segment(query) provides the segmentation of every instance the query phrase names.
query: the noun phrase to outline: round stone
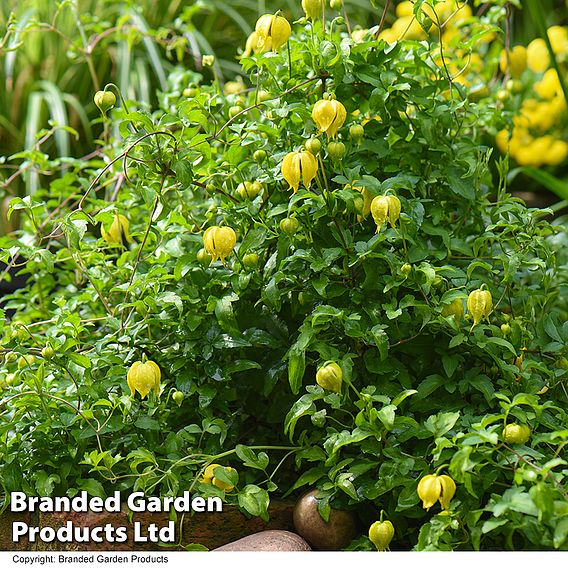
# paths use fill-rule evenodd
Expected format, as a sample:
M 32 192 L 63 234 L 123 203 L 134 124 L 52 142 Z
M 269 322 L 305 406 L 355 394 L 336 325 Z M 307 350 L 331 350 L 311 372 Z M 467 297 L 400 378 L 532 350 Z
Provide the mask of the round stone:
M 217 548 L 213 551 L 266 551 L 281 552 L 310 551 L 311 549 L 304 539 L 294 533 L 283 530 L 268 530 L 250 535 Z
M 356 522 L 353 514 L 347 511 L 332 509 L 327 523 L 320 515 L 316 498 L 317 490 L 313 490 L 300 497 L 296 505 L 293 514 L 294 525 L 297 532 L 316 550 L 338 550 L 347 546 L 356 534 Z

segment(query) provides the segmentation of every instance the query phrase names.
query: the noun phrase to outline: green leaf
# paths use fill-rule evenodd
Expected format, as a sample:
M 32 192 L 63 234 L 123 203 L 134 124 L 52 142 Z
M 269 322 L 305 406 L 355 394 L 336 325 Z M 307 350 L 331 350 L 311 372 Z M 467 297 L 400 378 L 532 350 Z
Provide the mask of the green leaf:
M 389 340 L 388 336 L 384 330 L 386 326 L 378 324 L 374 326 L 370 331 L 372 337 L 376 345 L 379 350 L 380 356 L 381 361 L 385 361 L 388 355 L 389 345 Z
M 451 378 L 459 365 L 458 357 L 445 355 L 442 358 L 442 363 L 447 376 Z
M 566 541 L 568 536 L 568 517 L 565 517 L 558 520 L 554 529 L 553 544 L 556 549 L 560 548 Z
M 95 479 L 91 478 L 86 479 L 79 479 L 77 483 L 78 490 L 85 490 L 90 496 L 94 496 L 102 498 L 106 498 L 106 494 L 101 483 Z
M 238 499 L 239 507 L 251 515 L 261 517 L 265 522 L 269 522 L 268 507 L 270 501 L 268 492 L 265 490 L 255 485 L 247 485 L 238 495 Z
M 188 158 L 176 161 L 173 166 L 178 182 L 180 182 L 182 189 L 188 188 L 192 183 L 193 179 L 193 171 L 190 163 Z
M 269 460 L 268 456 L 265 452 L 261 452 L 257 455 L 254 451 L 247 447 L 240 444 L 236 446 L 236 454 L 246 467 L 250 467 L 256 469 L 262 470 L 264 471 L 269 464 Z
M 146 430 L 153 430 L 158 431 L 161 427 L 160 422 L 148 416 L 142 416 L 138 418 L 134 424 L 135 427 Z
M 425 425 L 426 429 L 430 431 L 436 438 L 442 436 L 450 430 L 451 430 L 458 420 L 460 416 L 460 412 L 451 412 L 447 413 L 441 413 L 431 416 L 426 420 Z
M 387 405 L 378 411 L 377 415 L 387 430 L 391 430 L 394 426 L 396 406 L 392 405 Z
M 305 351 L 292 348 L 288 354 L 288 377 L 290 386 L 293 394 L 298 394 L 302 383 L 305 370 Z
M 289 433 L 290 440 L 293 438 L 295 426 L 298 420 L 303 416 L 309 415 L 315 412 L 316 408 L 313 402 L 314 398 L 313 394 L 309 393 L 304 395 L 298 400 L 294 404 L 288 413 L 285 420 L 285 433 Z
M 37 491 L 39 496 L 47 496 L 51 495 L 53 491 L 54 485 L 60 482 L 60 476 L 56 474 L 48 474 L 45 470 L 41 470 L 34 474 L 35 482 L 35 487 Z
M 322 467 L 315 467 L 305 472 L 297 479 L 293 485 L 286 494 L 285 496 L 291 493 L 295 490 L 306 485 L 310 485 L 314 484 L 317 480 L 321 479 L 326 474 L 326 470 Z

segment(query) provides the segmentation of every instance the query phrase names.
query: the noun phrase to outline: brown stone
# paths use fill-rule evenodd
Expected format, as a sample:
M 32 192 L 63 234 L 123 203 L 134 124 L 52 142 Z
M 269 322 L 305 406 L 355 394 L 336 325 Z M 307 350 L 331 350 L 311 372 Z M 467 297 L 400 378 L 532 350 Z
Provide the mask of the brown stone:
M 350 512 L 333 509 L 331 510 L 328 523 L 323 519 L 318 511 L 316 495 L 318 490 L 313 490 L 300 497 L 294 509 L 293 518 L 296 531 L 301 536 L 316 550 L 338 550 L 347 546 L 356 535 L 356 523 L 354 515 Z
M 217 548 L 213 551 L 235 552 L 236 551 L 255 551 L 278 552 L 311 551 L 311 548 L 303 538 L 296 534 L 289 531 L 281 530 L 268 530 L 247 536 L 238 540 Z
M 12 540 L 12 529 L 13 523 L 18 521 L 26 523 L 29 526 L 34 524 L 32 513 L 13 513 L 9 511 L 6 511 L 0 515 L 0 551 L 11 551 L 30 550 L 29 543 L 27 538 L 22 538 L 16 544 Z

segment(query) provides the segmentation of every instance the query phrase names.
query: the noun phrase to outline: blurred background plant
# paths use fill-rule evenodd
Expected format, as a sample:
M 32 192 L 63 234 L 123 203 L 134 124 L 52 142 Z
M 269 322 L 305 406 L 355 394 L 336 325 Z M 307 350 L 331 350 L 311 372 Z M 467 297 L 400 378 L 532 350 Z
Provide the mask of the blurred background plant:
M 236 46 L 243 44 L 259 14 L 283 8 L 290 17 L 301 17 L 301 4 L 295 1 L 233 0 L 200 0 L 196 1 L 170 0 L 64 0 L 60 2 L 37 0 L 22 3 L 15 0 L 0 0 L 0 197 L 3 204 L 0 219 L 0 233 L 10 232 L 18 223 L 6 219 L 7 204 L 12 197 L 32 194 L 38 189 L 40 173 L 14 162 L 20 151 L 32 149 L 43 136 L 42 150 L 53 157 L 81 157 L 93 151 L 95 140 L 102 130 L 99 114 L 93 103 L 93 93 L 109 82 L 115 83 L 126 97 L 148 105 L 155 101 L 155 90 L 165 90 L 167 76 L 178 63 L 201 72 L 202 54 L 215 54 L 214 72 L 221 80 L 237 75 L 240 68 L 236 59 Z M 375 18 L 376 10 L 367 0 L 345 0 L 352 18 L 363 21 Z M 59 127 L 50 134 L 43 130 L 51 125 Z
M 7 206 L 11 197 L 32 195 L 40 185 L 41 173 L 35 168 L 29 168 L 19 152 L 36 148 L 40 139 L 43 153 L 51 157 L 82 157 L 96 151 L 96 140 L 102 131 L 102 123 L 93 102 L 93 93 L 107 83 L 115 83 L 126 98 L 148 106 L 155 103 L 155 91 L 166 89 L 166 78 L 177 65 L 202 72 L 202 55 L 215 55 L 214 66 L 204 72 L 223 81 L 235 78 L 240 70 L 236 56 L 237 45 L 242 49 L 256 19 L 262 13 L 283 10 L 290 20 L 302 17 L 301 2 L 293 0 L 168 0 L 64 0 L 60 2 L 0 0 L 0 192 L 0 233 L 7 233 L 17 227 L 17 218 L 6 219 Z M 422 3 L 386 0 L 343 0 L 348 26 L 356 34 L 380 23 L 386 39 L 393 40 L 397 29 L 407 39 L 424 39 L 425 35 L 415 34 L 420 27 L 413 14 Z M 496 0 L 487 2 L 473 0 L 458 3 L 464 14 L 498 12 L 504 5 L 507 11 L 506 36 L 485 34 L 485 39 L 497 38 L 492 54 L 500 49 L 500 44 L 525 45 L 542 35 L 542 27 L 528 8 L 529 2 Z M 461 46 L 461 56 L 470 71 L 478 71 L 478 88 L 491 79 L 486 60 L 479 55 L 480 36 L 470 36 L 470 46 Z M 555 165 L 554 171 L 524 169 L 535 179 L 530 190 L 543 185 L 565 200 L 568 190 L 561 176 L 566 174 Z M 567 23 L 568 15 L 565 0 L 538 0 L 538 10 L 548 27 Z M 516 111 L 509 106 L 515 101 L 519 110 L 524 101 L 518 96 L 504 104 L 510 116 Z M 459 18 L 447 27 L 456 32 L 467 18 Z M 460 81 L 466 83 L 468 74 L 455 68 Z M 518 184 L 526 188 L 528 178 L 524 174 Z M 500 89 L 490 90 L 490 96 L 496 97 Z M 532 76 L 533 84 L 541 78 Z

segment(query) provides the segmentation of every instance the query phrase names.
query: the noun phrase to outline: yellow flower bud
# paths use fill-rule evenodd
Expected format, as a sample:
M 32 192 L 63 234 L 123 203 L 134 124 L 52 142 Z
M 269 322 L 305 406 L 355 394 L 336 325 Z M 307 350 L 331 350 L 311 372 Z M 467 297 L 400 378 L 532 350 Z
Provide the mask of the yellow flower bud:
M 294 235 L 298 231 L 299 227 L 299 222 L 296 218 L 292 217 L 288 217 L 281 220 L 279 224 L 280 229 L 286 234 L 290 236 Z
M 467 300 L 467 309 L 473 318 L 473 326 L 477 325 L 483 317 L 488 318 L 493 306 L 492 294 L 487 290 L 477 289 L 470 293 Z
M 300 181 L 303 181 L 304 186 L 308 188 L 316 174 L 318 169 L 318 163 L 316 158 L 311 152 L 305 151 L 299 151 L 287 154 L 284 158 L 281 165 L 281 171 L 283 176 L 295 193 L 298 191 Z
M 307 18 L 311 19 L 312 21 L 321 16 L 322 10 L 322 4 L 321 0 L 302 0 L 301 4 Z
M 394 527 L 392 523 L 388 521 L 375 521 L 370 527 L 368 533 L 369 538 L 373 543 L 377 549 L 377 551 L 384 551 L 389 550 L 389 546 L 394 536 Z
M 212 256 L 212 263 L 219 259 L 223 262 L 228 255 L 232 252 L 236 244 L 236 233 L 231 227 L 224 227 L 212 226 L 207 229 L 203 236 L 203 242 L 205 250 Z
M 237 192 L 242 199 L 253 199 L 261 192 L 263 188 L 261 183 L 257 181 L 254 182 L 246 181 L 237 186 Z
M 417 492 L 419 497 L 423 503 L 423 508 L 429 510 L 438 500 L 443 510 L 447 510 L 456 490 L 456 485 L 452 478 L 446 475 L 441 475 L 431 474 L 423 477 L 418 483 Z
M 98 91 L 95 93 L 94 100 L 95 104 L 99 109 L 103 115 L 106 115 L 107 111 L 111 109 L 115 106 L 116 102 L 116 97 L 114 93 L 110 91 Z
M 351 125 L 349 130 L 349 134 L 351 138 L 356 144 L 360 143 L 364 135 L 364 126 L 361 124 L 355 124 Z
M 133 242 L 129 234 L 129 220 L 123 215 L 117 213 L 108 231 L 101 225 L 101 234 L 104 240 L 110 245 L 121 245 L 123 241 L 123 237 L 127 242 Z
M 315 138 L 310 138 L 310 139 L 306 141 L 305 146 L 308 151 L 315 155 L 316 155 L 320 152 L 321 148 L 321 143 L 319 139 Z
M 315 103 L 312 112 L 312 117 L 318 128 L 322 132 L 326 132 L 328 138 L 334 138 L 338 130 L 343 124 L 347 115 L 346 109 L 342 103 L 334 99 L 321 99 Z
M 185 397 L 184 393 L 178 390 L 177 390 L 172 394 L 172 398 L 175 403 L 180 407 Z
M 384 223 L 388 220 L 392 228 L 394 228 L 396 221 L 399 219 L 401 210 L 401 204 L 399 198 L 393 195 L 389 195 L 385 196 L 378 196 L 373 199 L 371 203 L 370 210 L 377 227 L 377 233 L 379 233 Z
M 270 14 L 265 14 L 259 18 L 256 24 L 255 30 L 258 36 L 258 47 L 261 51 L 270 49 L 277 52 L 288 40 L 291 34 L 291 27 L 289 23 L 284 17 Z
M 324 389 L 339 393 L 341 389 L 343 377 L 343 373 L 341 368 L 336 362 L 328 362 L 316 372 L 316 382 Z
M 525 444 L 529 440 L 531 431 L 529 426 L 515 423 L 510 424 L 506 425 L 502 432 L 502 436 L 505 442 L 513 444 Z
M 455 298 L 452 302 L 448 304 L 444 304 L 442 308 L 442 316 L 447 317 L 454 316 L 454 321 L 458 322 L 462 320 L 464 314 L 464 310 L 463 303 L 461 298 Z
M 142 399 L 145 398 L 152 389 L 159 398 L 160 395 L 160 386 L 161 372 L 159 367 L 154 361 L 147 361 L 144 363 L 137 360 L 130 368 L 127 374 L 127 383 L 130 389 L 132 397 L 137 390 L 140 394 Z

